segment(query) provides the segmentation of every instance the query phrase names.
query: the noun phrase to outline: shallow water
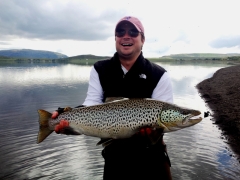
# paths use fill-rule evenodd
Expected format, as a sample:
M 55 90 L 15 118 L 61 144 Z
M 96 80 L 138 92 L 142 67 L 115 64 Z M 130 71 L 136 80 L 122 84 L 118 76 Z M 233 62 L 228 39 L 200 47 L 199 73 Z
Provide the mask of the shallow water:
M 86 95 L 87 87 L 91 66 L 84 66 L 68 64 L 14 64 L 10 65 L 0 66 L 0 113 L 1 117 L 0 124 L 0 179 L 65 179 L 98 180 L 102 179 L 103 161 L 101 154 L 102 147 L 95 146 L 99 139 L 86 136 L 71 136 L 59 135 L 52 133 L 45 141 L 40 144 L 36 144 L 36 140 L 38 131 L 38 118 L 37 109 L 44 109 L 51 112 L 61 105 L 61 107 L 70 106 L 75 107 L 83 102 Z M 173 179 L 181 180 L 192 179 L 240 179 L 240 165 L 225 140 L 221 138 L 221 131 L 212 122 L 209 116 L 195 126 L 171 133 L 165 134 L 164 139 L 167 145 L 168 151 L 172 165 L 172 173 Z M 220 64 L 173 64 L 159 63 L 171 74 L 174 93 L 174 103 L 182 106 L 189 107 L 205 112 L 209 110 L 205 105 L 204 101 L 200 97 L 195 86 L 204 79 L 211 77 L 215 71 L 228 65 Z

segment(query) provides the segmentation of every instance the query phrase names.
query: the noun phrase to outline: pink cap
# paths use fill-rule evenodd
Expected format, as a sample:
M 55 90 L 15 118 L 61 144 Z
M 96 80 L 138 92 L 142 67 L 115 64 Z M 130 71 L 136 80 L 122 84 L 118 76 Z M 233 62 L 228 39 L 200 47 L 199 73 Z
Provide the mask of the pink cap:
M 117 27 L 121 22 L 126 21 L 127 21 L 133 24 L 140 33 L 141 31 L 144 35 L 144 28 L 142 24 L 138 18 L 131 16 L 126 16 L 124 17 L 118 21 L 118 23 L 116 25 L 115 32 Z

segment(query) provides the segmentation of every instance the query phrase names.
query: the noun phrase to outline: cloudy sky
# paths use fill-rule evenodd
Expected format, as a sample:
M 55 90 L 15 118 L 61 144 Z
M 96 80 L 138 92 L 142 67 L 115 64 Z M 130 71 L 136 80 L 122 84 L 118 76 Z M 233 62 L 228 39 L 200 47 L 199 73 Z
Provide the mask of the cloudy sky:
M 24 49 L 47 50 L 62 53 L 68 56 L 72 56 L 84 54 L 105 55 L 111 56 L 115 51 L 114 29 L 118 20 L 124 16 L 128 15 L 138 17 L 142 22 L 144 26 L 146 39 L 143 49 L 145 57 L 158 57 L 171 54 L 186 53 L 240 53 L 240 1 L 238 0 L 140 0 L 123 0 L 119 1 L 111 0 L 28 0 L 0 0 L 0 50 L 13 49 Z

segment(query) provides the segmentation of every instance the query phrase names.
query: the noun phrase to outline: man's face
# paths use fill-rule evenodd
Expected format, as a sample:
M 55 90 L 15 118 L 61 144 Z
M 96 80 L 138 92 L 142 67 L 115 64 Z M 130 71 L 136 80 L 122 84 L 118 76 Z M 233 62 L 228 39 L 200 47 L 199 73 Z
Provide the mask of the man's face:
M 120 57 L 122 57 L 125 59 L 137 58 L 139 55 L 141 51 L 142 47 L 144 43 L 144 39 L 142 38 L 140 33 L 137 34 L 137 37 L 131 37 L 131 35 L 129 35 L 129 31 L 131 31 L 136 32 L 137 30 L 134 25 L 128 22 L 121 22 L 117 27 L 116 31 L 125 32 L 123 31 L 127 32 L 121 37 L 115 36 L 116 44 L 116 49 Z

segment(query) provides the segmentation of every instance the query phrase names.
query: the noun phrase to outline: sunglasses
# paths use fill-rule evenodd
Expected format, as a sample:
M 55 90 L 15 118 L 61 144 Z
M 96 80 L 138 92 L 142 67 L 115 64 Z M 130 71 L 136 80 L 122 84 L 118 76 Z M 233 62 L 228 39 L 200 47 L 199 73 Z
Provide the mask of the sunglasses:
M 138 36 L 140 32 L 134 29 L 131 29 L 127 31 L 124 29 L 117 29 L 115 33 L 116 36 L 119 37 L 123 37 L 127 32 L 130 37 L 134 37 L 134 38 Z

